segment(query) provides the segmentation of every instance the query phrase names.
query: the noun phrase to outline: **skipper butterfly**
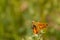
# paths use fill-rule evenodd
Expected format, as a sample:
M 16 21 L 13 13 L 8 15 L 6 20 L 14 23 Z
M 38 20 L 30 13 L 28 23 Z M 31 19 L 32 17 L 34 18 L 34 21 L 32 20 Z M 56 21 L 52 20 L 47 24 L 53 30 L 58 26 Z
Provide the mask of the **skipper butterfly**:
M 47 24 L 46 23 L 36 22 L 33 21 L 32 24 L 33 33 L 36 34 L 38 34 L 42 29 L 46 28 Z

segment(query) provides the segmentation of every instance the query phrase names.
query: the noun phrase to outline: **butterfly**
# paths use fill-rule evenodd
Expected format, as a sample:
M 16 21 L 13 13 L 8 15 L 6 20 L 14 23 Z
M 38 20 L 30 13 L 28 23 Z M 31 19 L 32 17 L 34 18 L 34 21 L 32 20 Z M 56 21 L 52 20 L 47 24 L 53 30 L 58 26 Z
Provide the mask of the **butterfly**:
M 46 23 L 38 22 L 33 21 L 32 24 L 33 33 L 36 34 L 37 34 L 43 29 L 47 27 L 45 26 L 48 26 Z

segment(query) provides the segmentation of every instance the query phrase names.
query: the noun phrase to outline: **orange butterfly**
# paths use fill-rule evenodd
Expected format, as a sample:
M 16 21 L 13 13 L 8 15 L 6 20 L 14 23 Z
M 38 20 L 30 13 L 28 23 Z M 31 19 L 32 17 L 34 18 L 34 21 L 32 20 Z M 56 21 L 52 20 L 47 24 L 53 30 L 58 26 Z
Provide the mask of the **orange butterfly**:
M 38 34 L 39 32 L 40 31 L 45 28 L 46 28 L 47 24 L 46 23 L 34 22 L 33 20 L 32 24 L 33 28 L 32 26 L 33 32 L 34 34 Z

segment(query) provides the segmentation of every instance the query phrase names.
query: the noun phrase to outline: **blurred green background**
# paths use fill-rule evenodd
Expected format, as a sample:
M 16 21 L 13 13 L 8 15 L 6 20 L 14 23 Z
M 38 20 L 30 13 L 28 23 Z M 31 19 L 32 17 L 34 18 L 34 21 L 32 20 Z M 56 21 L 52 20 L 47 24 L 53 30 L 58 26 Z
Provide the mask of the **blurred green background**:
M 32 21 L 43 22 L 49 23 L 48 24 L 47 31 L 45 35 L 46 35 L 45 39 L 43 40 L 60 40 L 60 0 L 0 0 L 0 40 L 33 40 L 32 37 L 33 33 L 32 30 L 31 26 L 32 28 Z

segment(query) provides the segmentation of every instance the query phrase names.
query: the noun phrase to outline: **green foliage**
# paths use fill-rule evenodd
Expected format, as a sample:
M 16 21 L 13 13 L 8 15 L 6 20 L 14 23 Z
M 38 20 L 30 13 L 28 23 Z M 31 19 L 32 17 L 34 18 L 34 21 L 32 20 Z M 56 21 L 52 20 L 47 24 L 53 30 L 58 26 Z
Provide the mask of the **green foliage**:
M 56 40 L 54 39 L 59 40 L 60 40 L 60 35 L 59 37 L 60 33 L 59 29 L 60 27 L 59 28 L 60 24 L 59 26 L 60 23 L 60 17 L 59 19 L 60 15 L 60 0 L 0 0 L 0 40 L 22 40 L 23 39 L 28 40 L 29 36 L 32 36 L 33 35 L 32 30 L 31 26 L 32 28 L 32 21 L 35 20 L 33 21 L 47 22 L 49 26 L 47 27 L 48 29 L 46 30 L 48 30 L 46 34 L 46 38 L 48 38 L 45 40 Z

